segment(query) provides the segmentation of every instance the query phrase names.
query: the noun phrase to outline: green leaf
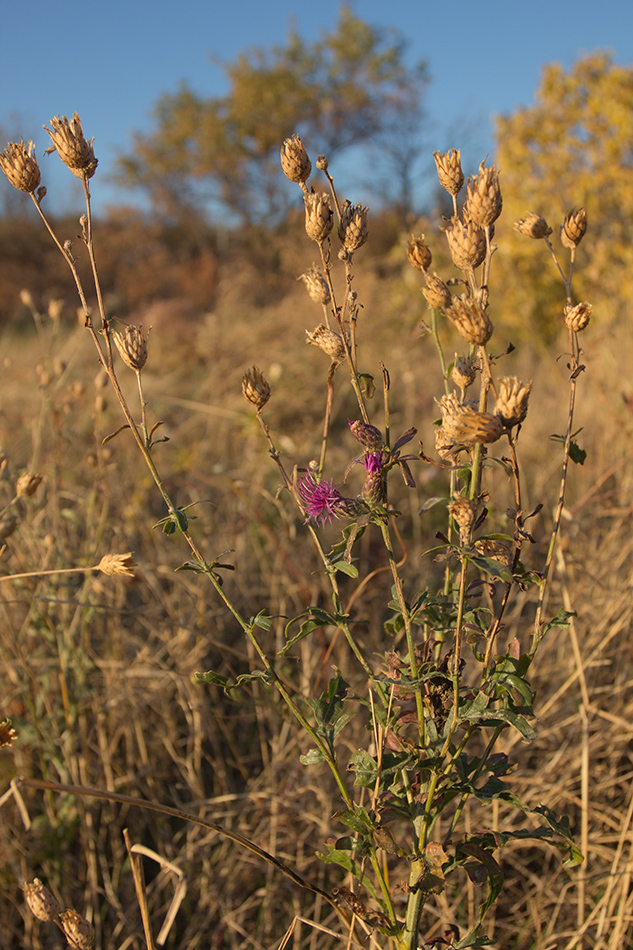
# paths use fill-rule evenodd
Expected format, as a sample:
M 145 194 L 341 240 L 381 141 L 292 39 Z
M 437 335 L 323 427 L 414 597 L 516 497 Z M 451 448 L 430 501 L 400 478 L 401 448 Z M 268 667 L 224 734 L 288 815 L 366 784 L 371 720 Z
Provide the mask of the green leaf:
M 349 770 L 356 772 L 355 786 L 372 788 L 375 785 L 377 777 L 377 765 L 376 761 L 369 753 L 361 749 L 354 753 L 348 766 Z
M 512 583 L 513 578 L 511 570 L 503 563 L 492 558 L 482 556 L 468 553 L 466 559 L 473 564 L 486 574 L 499 579 L 508 584 Z
M 344 560 L 340 560 L 330 565 L 330 567 L 336 572 L 343 573 L 353 578 L 357 578 L 359 576 L 359 572 L 355 565 Z
M 269 671 L 259 670 L 255 670 L 255 671 L 239 675 L 234 683 L 230 684 L 225 688 L 228 693 L 231 690 L 238 689 L 252 682 L 259 681 L 263 682 L 267 685 L 269 685 L 274 681 Z
M 563 816 L 557 820 L 555 813 L 546 806 L 539 806 L 532 811 L 543 816 L 550 828 L 565 839 L 565 845 L 556 847 L 564 847 L 569 853 L 567 858 L 564 862 L 564 866 L 569 868 L 574 867 L 580 864 L 584 861 L 584 857 L 573 840 L 568 816 Z
M 545 636 L 552 628 L 566 628 L 569 624 L 569 618 L 577 615 L 575 611 L 568 611 L 561 608 L 554 617 L 543 626 L 541 633 L 541 638 Z
M 578 445 L 575 440 L 572 439 L 570 445 L 570 458 L 574 463 L 578 464 L 583 465 L 585 461 L 587 456 L 587 452 Z
M 221 686 L 222 688 L 226 688 L 226 684 L 229 682 L 228 677 L 217 673 L 213 671 L 206 672 L 197 672 L 193 675 L 196 682 L 202 682 Z
M 308 766 L 320 763 L 327 762 L 326 758 L 322 752 L 317 748 L 315 747 L 308 750 L 308 752 L 300 756 L 300 762 L 304 765 Z

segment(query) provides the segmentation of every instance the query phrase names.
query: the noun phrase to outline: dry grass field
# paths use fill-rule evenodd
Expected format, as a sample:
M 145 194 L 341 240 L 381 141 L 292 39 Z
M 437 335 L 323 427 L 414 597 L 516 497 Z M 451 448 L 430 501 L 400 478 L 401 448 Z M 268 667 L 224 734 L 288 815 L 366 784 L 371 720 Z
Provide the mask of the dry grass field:
M 156 940 L 179 883 L 185 894 L 163 945 L 174 948 L 327 948 L 349 945 L 341 919 L 319 893 L 303 889 L 251 850 L 210 828 L 129 800 L 169 806 L 243 836 L 327 893 L 348 882 L 342 869 L 314 857 L 336 836 L 337 788 L 323 765 L 304 767 L 299 758 L 310 746 L 274 690 L 257 680 L 230 694 L 194 679 L 196 671 L 214 670 L 233 679 L 259 665 L 252 646 L 203 576 L 177 569 L 191 555 L 181 537 L 155 528 L 166 510 L 127 429 L 102 444 L 124 421 L 85 327 L 74 313 L 71 277 L 59 314 L 39 294 L 24 305 L 23 319 L 2 330 L 1 476 L 3 553 L 0 562 L 0 719 L 9 718 L 18 737 L 0 752 L 0 798 L 15 776 L 112 793 L 110 798 L 22 785 L 27 824 L 14 796 L 3 799 L 0 826 L 0 946 L 60 947 L 60 932 L 27 912 L 21 886 L 39 876 L 62 903 L 91 919 L 97 948 L 141 949 L 146 943 L 126 838 L 156 854 L 143 858 L 145 910 Z M 568 818 L 585 863 L 567 871 L 549 843 L 516 840 L 503 849 L 504 888 L 484 927 L 499 950 L 614 949 L 633 945 L 633 796 L 632 498 L 633 352 L 629 323 L 602 323 L 597 313 L 583 335 L 576 424 L 587 461 L 572 466 L 546 612 L 575 611 L 567 627 L 550 631 L 530 670 L 538 736 L 529 744 L 507 734 L 498 746 L 517 766 L 505 779 L 529 809 L 544 805 Z M 255 254 L 218 269 L 214 308 L 208 312 L 177 299 L 137 305 L 125 320 L 152 328 L 143 380 L 149 423 L 162 422 L 153 453 L 171 497 L 197 519 L 190 526 L 208 561 L 219 557 L 236 568 L 222 573 L 224 587 L 243 616 L 295 617 L 309 604 L 327 604 L 327 588 L 301 515 L 285 491 L 251 406 L 241 396 L 241 375 L 255 362 L 273 389 L 265 419 L 289 471 L 319 457 L 328 359 L 305 339 L 321 318 L 302 283 L 283 281 L 272 288 Z M 443 383 L 431 335 L 419 326 L 430 316 L 402 240 L 384 253 L 359 252 L 354 285 L 359 301 L 359 368 L 379 380 L 382 361 L 392 377 L 391 428 L 396 435 L 415 425 L 427 455 L 434 455 L 434 429 Z M 522 553 L 526 569 L 542 570 L 560 487 L 560 448 L 549 436 L 566 432 L 569 383 L 563 320 L 559 334 L 547 345 L 528 332 L 502 360 L 501 373 L 533 380 L 529 414 L 519 434 L 525 511 L 544 505 L 529 525 L 535 540 Z M 411 586 L 442 586 L 443 565 L 423 556 L 446 521 L 446 503 L 419 514 L 430 497 L 447 495 L 443 471 L 421 461 L 414 464 L 415 489 L 394 478 L 389 503 L 397 509 L 402 575 Z M 370 526 L 355 549 L 361 578 L 372 573 L 371 585 L 343 577 L 341 592 L 360 620 L 358 643 L 378 667 L 390 644 L 384 627 L 392 581 L 376 529 Z M 305 696 L 318 696 L 338 669 L 355 690 L 364 680 L 342 636 L 325 627 L 300 642 L 278 671 Z M 422 934 L 428 946 L 450 946 L 446 925 L 474 926 L 479 888 L 467 875 L 430 900 Z M 339 486 L 354 450 L 346 421 L 358 412 L 341 368 L 335 378 L 327 472 Z M 504 617 L 499 643 L 529 645 L 537 592 L 529 587 L 515 598 Z M 277 240 L 279 271 L 299 276 L 311 265 L 316 251 L 297 230 Z M 491 478 L 491 517 L 502 532 L 512 497 L 501 470 Z M 91 569 L 107 554 L 134 551 L 134 576 L 111 576 Z M 367 743 L 365 723 L 357 716 L 341 740 L 350 755 Z M 461 818 L 467 832 L 491 821 L 482 806 L 469 801 Z M 27 470 L 44 476 L 35 493 L 15 499 L 17 478 Z M 497 828 L 512 828 L 516 813 L 498 801 L 487 807 Z M 270 656 L 283 647 L 283 621 L 260 636 Z M 495 326 L 494 353 L 502 353 L 517 330 Z M 120 379 L 131 406 L 136 396 L 135 375 L 121 366 Z M 458 334 L 443 324 L 448 358 L 461 346 Z M 349 474 L 350 495 L 361 491 L 362 478 L 354 467 Z M 336 522 L 322 532 L 329 544 L 341 535 Z M 365 946 L 387 946 L 377 932 Z

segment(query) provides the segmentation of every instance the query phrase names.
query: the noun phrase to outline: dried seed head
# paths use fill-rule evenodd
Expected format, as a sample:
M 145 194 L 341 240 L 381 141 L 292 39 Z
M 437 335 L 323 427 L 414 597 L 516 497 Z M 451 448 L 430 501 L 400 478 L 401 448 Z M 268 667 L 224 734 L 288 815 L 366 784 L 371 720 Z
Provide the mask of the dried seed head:
M 485 345 L 492 335 L 493 327 L 487 313 L 478 301 L 465 294 L 453 296 L 451 306 L 445 310 L 446 316 L 453 322 L 462 338 L 472 344 Z
M 435 273 L 433 275 L 425 274 L 426 288 L 421 290 L 428 304 L 432 309 L 443 310 L 450 306 L 452 298 L 449 288 L 443 280 Z
M 128 325 L 123 332 L 117 330 L 113 331 L 113 337 L 115 344 L 124 363 L 130 368 L 138 372 L 143 368 L 147 360 L 148 353 L 147 348 L 147 340 L 142 331 L 142 326 Z
M 11 746 L 17 738 L 17 732 L 12 726 L 11 720 L 5 717 L 0 723 L 0 748 Z
M 588 302 L 581 302 L 574 307 L 568 306 L 565 307 L 565 322 L 567 327 L 574 332 L 578 332 L 586 328 L 589 323 L 593 308 L 592 304 Z
M 300 137 L 296 134 L 284 141 L 282 145 L 280 154 L 282 170 L 285 176 L 292 182 L 302 183 L 306 181 L 310 175 L 311 171 L 311 163 Z
M 585 208 L 582 207 L 578 209 L 573 209 L 567 213 L 563 224 L 561 228 L 561 241 L 566 248 L 571 249 L 575 249 L 578 245 L 586 232 L 587 226 L 587 213 Z
M 459 270 L 469 270 L 478 266 L 484 261 L 487 251 L 485 232 L 473 220 L 463 223 L 458 217 L 453 217 L 450 226 L 445 229 L 453 262 Z
M 16 515 L 12 514 L 7 514 L 0 518 L 0 542 L 11 536 L 14 532 L 18 523 L 18 519 Z
M 255 407 L 258 412 L 262 410 L 269 400 L 271 395 L 271 390 L 268 382 L 255 364 L 252 368 L 246 371 L 242 379 L 242 391 L 245 398 Z
M 333 361 L 339 363 L 343 361 L 346 356 L 344 343 L 341 335 L 331 330 L 321 323 L 312 333 L 306 331 L 307 338 L 306 342 L 317 346 L 330 356 Z
M 100 571 L 105 574 L 111 576 L 129 576 L 134 577 L 136 565 L 132 552 L 128 552 L 124 554 L 114 554 L 104 555 L 97 566 Z
M 56 151 L 62 161 L 76 177 L 89 180 L 95 173 L 99 161 L 94 156 L 93 146 L 94 138 L 89 142 L 85 139 L 80 119 L 76 112 L 70 121 L 64 116 L 55 116 L 51 121 L 52 128 L 43 127 L 51 139 L 52 145 L 44 151 L 48 154 Z
M 306 215 L 305 224 L 306 232 L 309 238 L 321 244 L 328 238 L 333 226 L 333 214 L 328 194 L 304 194 L 304 199 Z
M 523 422 L 527 414 L 528 404 L 532 382 L 524 383 L 515 377 L 505 377 L 498 380 L 498 394 L 495 406 L 495 414 L 500 417 L 505 427 L 510 428 Z
M 531 212 L 514 224 L 514 228 L 520 232 L 534 239 L 541 239 L 547 237 L 552 233 L 552 229 L 548 225 L 546 221 L 539 213 Z
M 27 148 L 22 139 L 20 143 L 9 143 L 5 149 L 0 155 L 0 167 L 9 181 L 16 189 L 28 193 L 34 193 L 39 184 L 41 177 L 37 161 L 34 157 L 34 143 L 30 140 Z
M 433 153 L 441 186 L 450 194 L 454 196 L 458 194 L 464 182 L 464 176 L 461 167 L 461 150 L 452 149 L 445 153 L 435 152 Z
M 476 516 L 477 507 L 474 502 L 464 497 L 457 496 L 448 504 L 449 512 L 455 521 L 459 528 L 460 536 L 460 540 L 462 544 L 467 541 Z
M 66 910 L 60 916 L 60 922 L 64 933 L 70 946 L 79 950 L 89 950 L 94 941 L 95 931 L 89 921 L 73 910 Z
M 464 219 L 471 221 L 483 228 L 490 227 L 498 218 L 502 209 L 502 199 L 499 182 L 498 170 L 493 166 L 488 169 L 482 161 L 477 176 L 467 181 L 467 197 L 463 213 Z
M 500 438 L 504 431 L 503 423 L 498 416 L 485 412 L 481 412 L 468 405 L 459 403 L 455 394 L 443 396 L 439 403 L 442 414 L 442 427 L 445 444 L 454 444 L 491 443 Z
M 32 472 L 27 471 L 18 478 L 16 485 L 16 495 L 19 497 L 31 497 L 36 491 L 43 479 L 43 476 Z
M 513 557 L 511 548 L 507 545 L 498 541 L 487 539 L 480 539 L 475 542 L 474 546 L 476 551 L 483 556 L 492 558 L 509 567 L 512 567 Z
M 383 443 L 382 433 L 377 427 L 359 420 L 353 421 L 348 420 L 351 432 L 361 445 L 370 450 L 375 449 L 379 449 Z
M 324 154 L 318 154 L 316 161 L 316 165 L 318 169 L 327 172 L 329 165 L 328 159 Z
M 409 261 L 414 268 L 421 270 L 426 271 L 432 262 L 432 255 L 430 249 L 425 243 L 424 234 L 417 238 L 412 234 L 411 241 L 407 242 L 407 254 Z
M 33 882 L 25 884 L 23 889 L 26 902 L 32 914 L 38 919 L 44 921 L 49 921 L 55 919 L 61 911 L 61 906 L 59 902 L 46 887 L 39 878 L 35 878 Z
M 311 268 L 299 277 L 298 280 L 303 280 L 310 297 L 314 302 L 321 304 L 325 306 L 330 302 L 331 297 L 329 287 L 325 278 L 314 263 Z
M 455 359 L 451 373 L 451 377 L 453 381 L 460 389 L 462 393 L 462 398 L 465 391 L 475 380 L 479 365 L 477 360 L 470 356 L 457 356 L 456 353 Z
M 366 243 L 368 236 L 367 222 L 368 208 L 360 205 L 352 205 L 350 201 L 346 200 L 341 212 L 341 219 L 338 230 L 338 235 L 346 250 L 351 253 L 357 250 Z

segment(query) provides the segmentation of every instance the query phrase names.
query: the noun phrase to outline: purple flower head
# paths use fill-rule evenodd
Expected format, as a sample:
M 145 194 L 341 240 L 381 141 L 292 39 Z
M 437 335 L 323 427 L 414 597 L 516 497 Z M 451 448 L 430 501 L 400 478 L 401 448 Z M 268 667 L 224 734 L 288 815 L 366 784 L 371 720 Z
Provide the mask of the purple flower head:
M 342 495 L 333 485 L 333 480 L 322 480 L 318 483 L 313 474 L 308 472 L 297 483 L 297 494 L 307 516 L 306 521 L 311 519 L 320 523 L 323 528 L 328 521 L 341 515 L 341 504 L 344 500 Z
M 365 454 L 363 463 L 369 475 L 375 475 L 380 474 L 384 461 L 384 449 L 368 451 Z

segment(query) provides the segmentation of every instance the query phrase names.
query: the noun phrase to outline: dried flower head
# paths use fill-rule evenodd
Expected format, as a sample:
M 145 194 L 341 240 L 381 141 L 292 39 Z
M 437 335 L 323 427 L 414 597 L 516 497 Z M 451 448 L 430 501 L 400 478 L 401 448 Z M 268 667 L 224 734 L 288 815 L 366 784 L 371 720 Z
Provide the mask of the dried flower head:
M 432 254 L 424 239 L 424 234 L 417 238 L 412 234 L 411 241 L 407 242 L 407 254 L 409 261 L 414 268 L 421 270 L 426 271 L 432 262 Z
M 520 232 L 534 239 L 542 239 L 548 237 L 552 234 L 552 229 L 548 225 L 546 221 L 539 213 L 531 212 L 514 224 L 514 228 Z
M 292 182 L 302 183 L 306 181 L 310 175 L 311 171 L 311 163 L 300 137 L 296 133 L 283 142 L 280 153 L 281 165 L 284 175 Z
M 498 561 L 508 567 L 512 567 L 513 557 L 512 551 L 510 547 L 502 542 L 489 539 L 479 539 L 474 543 L 475 551 L 485 557 L 489 557 Z
M 59 917 L 62 928 L 70 946 L 79 950 L 89 950 L 94 941 L 95 931 L 90 922 L 75 911 L 71 909 L 63 912 Z
M 306 232 L 309 238 L 321 244 L 328 238 L 333 226 L 333 215 L 329 195 L 322 193 L 304 194 L 305 210 L 306 214 L 305 223 Z
M 460 191 L 464 181 L 464 177 L 461 166 L 461 151 L 452 149 L 445 153 L 433 152 L 440 184 L 449 194 L 456 196 Z
M 328 304 L 331 298 L 330 290 L 327 282 L 325 278 L 314 263 L 311 268 L 299 277 L 298 280 L 303 280 L 310 297 L 314 302 L 324 305 Z
M 56 151 L 62 161 L 77 178 L 88 179 L 94 175 L 99 161 L 94 156 L 93 146 L 94 138 L 89 142 L 85 139 L 80 119 L 76 112 L 70 121 L 64 116 L 55 116 L 51 121 L 51 128 L 43 127 L 51 139 L 52 145 L 44 151 L 48 154 Z
M 130 368 L 138 372 L 143 368 L 147 360 L 148 354 L 146 337 L 142 334 L 142 326 L 128 325 L 123 332 L 116 330 L 113 331 L 113 339 L 120 355 L 124 363 Z
M 567 327 L 574 332 L 578 332 L 586 328 L 589 323 L 593 308 L 592 304 L 588 302 L 582 302 L 573 307 L 567 305 L 565 308 L 565 322 Z
M 528 404 L 532 382 L 524 383 L 515 377 L 503 377 L 498 380 L 498 394 L 495 406 L 495 415 L 499 416 L 506 427 L 510 428 L 523 422 L 527 414 Z
M 429 306 L 434 309 L 443 310 L 450 306 L 452 297 L 449 289 L 445 282 L 435 273 L 433 275 L 425 274 L 426 288 L 421 290 Z
M 578 245 L 586 232 L 587 226 L 587 213 L 585 207 L 577 209 L 573 209 L 568 212 L 561 228 L 561 241 L 566 248 L 571 249 L 575 249 Z
M 134 577 L 136 565 L 132 552 L 128 552 L 124 554 L 114 554 L 104 555 L 97 566 L 100 571 L 105 574 L 111 576 L 129 576 Z
M 32 914 L 38 919 L 44 921 L 49 921 L 55 919 L 61 911 L 61 906 L 59 902 L 46 887 L 39 878 L 36 878 L 30 883 L 25 884 L 23 889 L 26 902 Z
M 491 226 L 498 218 L 502 209 L 502 199 L 499 182 L 499 173 L 495 167 L 485 167 L 485 160 L 479 167 L 478 175 L 467 181 L 467 197 L 463 213 L 464 219 L 471 221 L 483 228 Z
M 39 166 L 34 156 L 34 143 L 30 140 L 27 147 L 21 139 L 21 143 L 9 143 L 5 149 L 0 155 L 0 167 L 11 184 L 17 189 L 26 193 L 33 193 L 40 183 L 41 178 Z
M 353 421 L 348 421 L 349 427 L 355 438 L 367 449 L 377 449 L 381 447 L 383 443 L 382 433 L 377 427 L 359 420 Z
M 0 723 L 0 748 L 11 746 L 17 738 L 17 732 L 12 726 L 11 720 L 5 717 Z
M 504 431 L 503 423 L 499 417 L 490 413 L 479 411 L 466 404 L 460 404 L 454 394 L 443 396 L 439 403 L 442 414 L 442 427 L 443 437 L 447 444 L 460 445 L 466 445 L 474 443 L 490 443 L 499 439 Z
M 242 379 L 242 391 L 245 398 L 255 407 L 258 412 L 262 410 L 269 400 L 271 395 L 270 385 L 256 365 L 246 371 Z
M 460 534 L 460 540 L 462 544 L 467 541 L 476 516 L 477 506 L 474 502 L 467 498 L 461 496 L 457 496 L 448 504 L 449 512 L 455 521 L 459 528 Z
M 324 324 L 320 324 L 312 333 L 306 331 L 307 338 L 306 342 L 317 346 L 330 356 L 332 360 L 338 363 L 342 362 L 346 357 L 345 345 L 341 335 L 327 328 Z
M 453 381 L 460 389 L 462 393 L 462 398 L 465 391 L 475 380 L 479 365 L 477 360 L 470 356 L 459 356 L 456 354 L 454 363 L 451 372 L 451 377 Z
M 352 205 L 350 201 L 346 200 L 341 212 L 341 219 L 338 230 L 338 235 L 346 250 L 351 253 L 357 250 L 366 243 L 368 237 L 367 218 L 369 209 L 358 204 Z
M 31 497 L 36 491 L 43 479 L 43 476 L 29 471 L 27 471 L 20 476 L 17 480 L 16 487 L 16 495 L 19 497 Z
M 469 343 L 483 345 L 489 341 L 493 331 L 493 327 L 487 313 L 481 305 L 479 301 L 465 294 L 453 296 L 451 306 L 445 309 L 446 315 L 456 327 L 461 337 Z
M 485 232 L 473 220 L 463 223 L 458 217 L 453 217 L 450 226 L 445 229 L 453 262 L 459 270 L 468 270 L 478 267 L 485 259 L 487 249 Z

